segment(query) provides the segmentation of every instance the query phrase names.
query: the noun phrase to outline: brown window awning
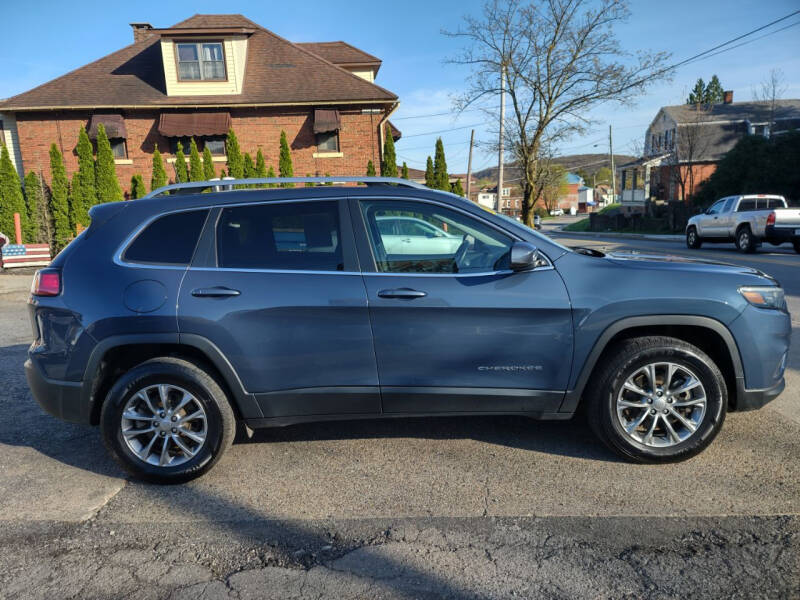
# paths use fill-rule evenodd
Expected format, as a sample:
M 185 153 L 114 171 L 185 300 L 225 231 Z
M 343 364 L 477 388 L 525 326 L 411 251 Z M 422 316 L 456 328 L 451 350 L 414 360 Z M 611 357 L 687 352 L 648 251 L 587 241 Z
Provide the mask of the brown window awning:
M 96 114 L 91 116 L 87 133 L 91 140 L 96 140 L 98 133 L 98 125 L 103 124 L 107 137 L 111 139 L 116 138 L 127 138 L 127 133 L 123 117 L 119 114 Z
M 315 109 L 314 114 L 314 121 L 313 130 L 315 134 L 324 133 L 340 130 L 340 116 L 338 110 L 326 109 Z
M 186 137 L 217 136 L 226 135 L 231 127 L 231 120 L 229 112 L 193 112 L 189 113 L 161 113 L 157 131 L 166 137 Z

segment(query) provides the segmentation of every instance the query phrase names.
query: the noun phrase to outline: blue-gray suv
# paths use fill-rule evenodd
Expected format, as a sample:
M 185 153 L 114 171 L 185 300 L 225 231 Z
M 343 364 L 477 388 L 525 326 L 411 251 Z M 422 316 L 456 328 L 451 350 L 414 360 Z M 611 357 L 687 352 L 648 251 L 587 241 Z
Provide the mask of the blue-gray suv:
M 110 453 L 135 476 L 157 482 L 183 482 L 209 470 L 231 444 L 236 432 L 312 421 L 438 415 L 514 415 L 544 419 L 569 419 L 580 409 L 600 439 L 628 459 L 645 462 L 679 461 L 700 452 L 717 436 L 727 411 L 758 408 L 783 391 L 791 327 L 782 289 L 774 278 L 749 268 L 647 254 L 606 254 L 586 249 L 569 249 L 514 221 L 461 198 L 404 181 L 359 178 L 368 185 L 289 187 L 305 179 L 179 184 L 156 191 L 145 199 L 95 206 L 90 227 L 35 276 L 29 304 L 35 338 L 25 365 L 32 393 L 46 411 L 68 421 L 99 425 Z M 252 190 L 254 183 L 282 187 Z

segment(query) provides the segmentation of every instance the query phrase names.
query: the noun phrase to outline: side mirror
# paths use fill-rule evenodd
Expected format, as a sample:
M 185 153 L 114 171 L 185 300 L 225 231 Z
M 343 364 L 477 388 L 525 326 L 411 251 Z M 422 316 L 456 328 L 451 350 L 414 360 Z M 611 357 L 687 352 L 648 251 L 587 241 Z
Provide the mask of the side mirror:
M 536 267 L 539 261 L 539 251 L 532 243 L 516 241 L 512 246 L 510 254 L 510 268 L 514 271 L 525 271 Z

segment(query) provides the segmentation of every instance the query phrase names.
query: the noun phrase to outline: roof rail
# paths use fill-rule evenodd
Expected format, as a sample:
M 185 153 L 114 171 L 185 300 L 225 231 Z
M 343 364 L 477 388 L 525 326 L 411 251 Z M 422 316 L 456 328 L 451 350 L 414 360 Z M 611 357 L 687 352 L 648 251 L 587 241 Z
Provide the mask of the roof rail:
M 304 183 L 327 184 L 352 183 L 362 183 L 369 185 L 391 184 L 419 189 L 430 189 L 423 185 L 406 179 L 393 177 L 366 177 L 345 176 L 341 177 L 326 177 L 254 178 L 241 179 L 227 178 L 222 179 L 216 178 L 205 181 L 189 182 L 172 184 L 158 188 L 142 198 L 144 199 L 158 197 L 166 192 L 187 190 L 183 193 L 190 193 L 194 190 L 200 190 L 208 188 L 215 188 L 215 191 L 231 191 L 238 185 L 245 185 L 250 186 L 255 184 L 268 185 L 266 184 L 279 185 L 289 183 Z

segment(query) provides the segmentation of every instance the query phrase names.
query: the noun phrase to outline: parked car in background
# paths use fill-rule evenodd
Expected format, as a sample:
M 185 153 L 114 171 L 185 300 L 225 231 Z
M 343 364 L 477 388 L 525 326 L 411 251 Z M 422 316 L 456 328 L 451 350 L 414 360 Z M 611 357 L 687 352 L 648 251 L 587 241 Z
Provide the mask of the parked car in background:
M 376 218 L 376 224 L 380 233 L 386 252 L 393 254 L 444 254 L 454 252 L 462 242 L 462 237 L 450 234 L 442 228 L 417 217 L 389 216 Z
M 550 216 L 560 216 L 564 215 L 564 210 L 560 208 L 556 208 L 550 211 Z
M 541 229 L 541 219 L 540 215 L 536 214 L 534 216 L 534 227 L 537 231 Z
M 91 226 L 34 277 L 29 304 L 33 336 L 24 370 L 34 396 L 45 410 L 67 421 L 99 425 L 108 451 L 135 476 L 157 482 L 178 482 L 197 477 L 213 466 L 231 444 L 238 422 L 244 431 L 311 421 L 412 416 L 505 414 L 542 419 L 569 419 L 582 404 L 592 429 L 611 449 L 630 460 L 655 463 L 686 459 L 705 449 L 720 431 L 727 411 L 758 408 L 782 392 L 792 325 L 779 282 L 753 269 L 674 257 L 567 248 L 508 217 L 490 212 L 463 198 L 400 179 L 370 178 L 369 186 L 242 189 L 202 182 L 166 186 L 137 201 L 99 204 L 91 208 Z M 244 185 L 342 181 L 339 177 L 232 181 Z
M 777 246 L 785 242 L 791 242 L 795 250 L 800 254 L 800 209 L 788 208 L 784 196 L 759 194 L 757 195 L 741 195 L 726 197 L 717 201 L 702 214 L 696 215 L 689 219 L 686 229 L 686 243 L 689 248 L 698 249 L 706 242 L 715 243 L 735 243 L 736 247 L 743 252 L 752 252 L 764 241 Z

